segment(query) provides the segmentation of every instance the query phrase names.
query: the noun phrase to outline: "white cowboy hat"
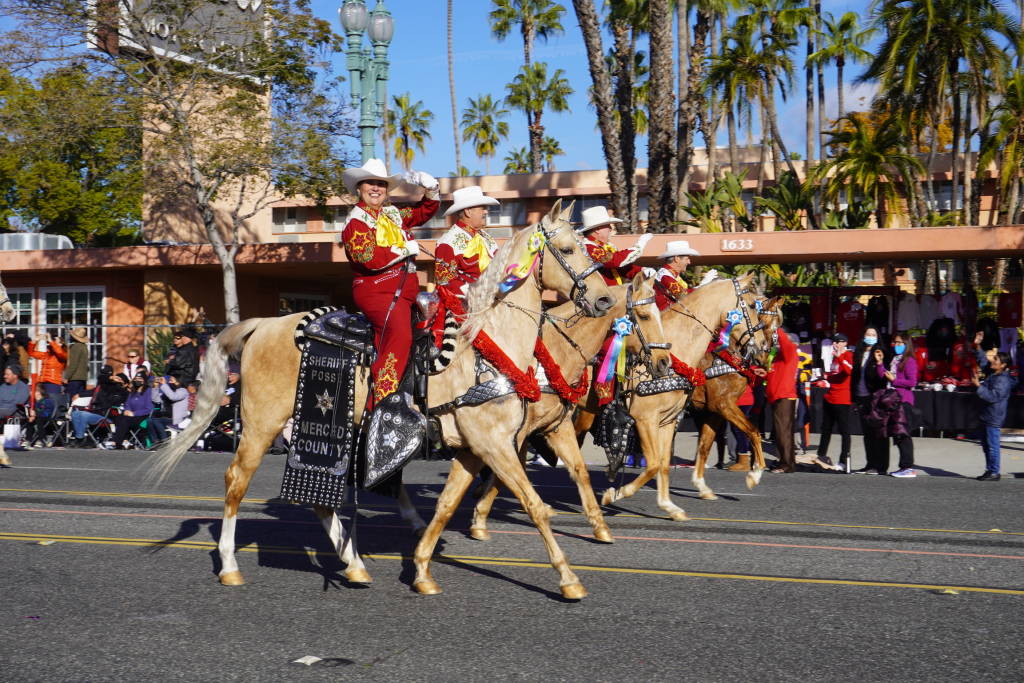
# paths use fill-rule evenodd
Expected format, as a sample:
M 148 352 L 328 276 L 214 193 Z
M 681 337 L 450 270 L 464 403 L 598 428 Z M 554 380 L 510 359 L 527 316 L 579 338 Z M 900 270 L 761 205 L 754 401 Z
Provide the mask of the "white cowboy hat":
M 388 175 L 386 167 L 382 160 L 375 158 L 370 158 L 360 167 L 346 169 L 343 173 L 343 181 L 350 193 L 354 195 L 358 194 L 357 188 L 359 183 L 365 180 L 372 179 L 387 181 L 389 191 L 395 187 L 401 180 L 401 174 Z
M 453 192 L 453 204 L 445 211 L 444 216 L 448 216 L 456 213 L 464 209 L 480 206 L 500 205 L 499 201 L 493 198 L 485 196 L 482 191 L 481 187 L 473 185 L 458 189 Z
M 664 259 L 676 256 L 700 256 L 699 252 L 692 248 L 686 240 L 675 240 L 667 243 L 665 252 L 660 255 L 658 259 Z
M 607 207 L 603 206 L 597 206 L 586 209 L 582 213 L 583 225 L 577 228 L 577 232 L 585 233 L 589 231 L 606 225 L 618 223 L 623 223 L 623 220 L 610 216 Z

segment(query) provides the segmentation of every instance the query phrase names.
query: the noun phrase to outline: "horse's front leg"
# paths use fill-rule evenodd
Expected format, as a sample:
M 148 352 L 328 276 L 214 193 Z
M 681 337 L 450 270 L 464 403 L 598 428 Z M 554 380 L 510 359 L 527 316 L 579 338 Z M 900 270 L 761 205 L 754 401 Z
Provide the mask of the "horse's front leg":
M 480 485 L 485 491 L 475 506 L 469 532 L 471 537 L 477 540 L 485 541 L 490 540 L 488 525 L 488 519 L 499 491 L 496 478 L 493 472 L 488 470 L 487 478 Z
M 577 486 L 584 513 L 592 528 L 595 539 L 605 543 L 613 543 L 614 539 L 597 502 L 586 466 L 572 425 L 568 420 L 564 420 L 557 428 L 544 437 L 552 449 L 565 464 Z

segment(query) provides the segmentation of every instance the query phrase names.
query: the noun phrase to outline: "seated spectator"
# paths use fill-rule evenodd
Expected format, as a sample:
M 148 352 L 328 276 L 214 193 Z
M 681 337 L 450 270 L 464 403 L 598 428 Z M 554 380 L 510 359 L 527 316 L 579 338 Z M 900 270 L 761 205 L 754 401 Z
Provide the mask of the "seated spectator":
M 1000 470 L 1001 446 L 1000 441 L 1002 424 L 1006 416 L 1009 399 L 1016 382 L 1008 370 L 1011 361 L 1010 354 L 1003 352 L 997 352 L 988 363 L 991 374 L 982 381 L 980 370 L 976 369 L 972 381 L 977 388 L 977 396 L 981 404 L 979 419 L 981 423 L 981 440 L 986 462 L 985 472 L 975 479 L 981 481 L 998 481 L 1001 477 Z
M 71 416 L 73 435 L 68 447 L 79 448 L 85 446 L 85 431 L 87 426 L 95 425 L 103 419 L 111 408 L 122 405 L 127 398 L 129 381 L 125 375 L 120 373 L 114 374 L 111 366 L 105 364 L 100 370 L 95 391 L 88 406 L 84 409 L 77 409 L 72 411 Z
M 3 382 L 0 386 L 0 420 L 4 420 L 15 414 L 19 407 L 29 403 L 29 391 L 27 385 L 20 380 L 21 369 L 17 366 L 9 366 L 3 370 Z M 0 466 L 11 466 L 11 461 L 4 451 L 2 440 L 0 440 Z
M 67 361 L 67 352 L 56 333 L 52 330 L 36 339 L 34 347 L 27 355 L 42 361 L 41 369 L 38 375 L 38 383 L 42 384 L 44 392 L 49 396 L 63 393 L 63 376 Z
M 141 359 L 138 349 L 129 349 L 127 356 L 127 360 L 124 365 L 123 372 L 128 378 L 129 382 L 133 379 L 136 373 L 143 369 L 147 374 L 151 373 L 151 366 L 149 361 Z
M 229 364 L 227 375 L 227 385 L 225 389 L 224 395 L 221 400 L 221 407 L 213 421 L 213 425 L 233 421 L 236 417 L 240 402 L 242 387 L 240 380 L 240 369 L 237 363 L 233 362 Z
M 176 429 L 183 428 L 182 423 L 186 421 L 190 414 L 189 405 L 189 389 L 178 384 L 177 378 L 171 376 L 166 380 L 159 378 L 155 379 L 163 408 L 160 415 L 153 415 L 149 422 L 149 433 L 151 441 L 155 444 L 165 440 L 168 435 L 168 427 Z
M 26 408 L 27 417 L 23 436 L 27 447 L 31 447 L 38 437 L 40 438 L 39 428 L 41 423 L 53 416 L 57 404 L 54 399 L 46 396 L 41 386 L 37 384 L 34 390 L 34 400 Z
M 153 401 L 151 389 L 148 385 L 148 375 L 140 370 L 131 381 L 130 390 L 124 404 L 124 409 L 120 415 L 115 418 L 113 438 L 114 448 L 119 449 L 127 448 L 129 444 L 128 437 L 130 431 L 139 427 L 151 415 L 153 408 Z

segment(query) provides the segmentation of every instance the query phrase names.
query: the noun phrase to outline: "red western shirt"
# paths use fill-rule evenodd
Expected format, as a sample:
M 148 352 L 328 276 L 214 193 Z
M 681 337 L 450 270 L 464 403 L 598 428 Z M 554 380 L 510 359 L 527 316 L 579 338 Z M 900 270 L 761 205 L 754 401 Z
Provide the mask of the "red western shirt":
M 841 354 L 833 357 L 831 367 L 825 374 L 825 379 L 830 383 L 824 399 L 828 403 L 836 405 L 848 405 L 852 404 L 851 395 L 851 375 L 853 367 L 853 354 L 849 349 Z
M 782 399 L 796 398 L 796 380 L 799 359 L 797 346 L 791 341 L 786 333 L 779 331 L 778 336 L 779 348 L 766 379 L 766 392 L 767 400 L 771 402 Z
M 445 233 L 437 243 L 435 251 L 435 279 L 437 286 L 447 288 L 458 297 L 465 296 L 465 286 L 477 280 L 497 251 L 497 243 L 484 230 L 476 230 L 457 222 Z
M 376 224 L 382 214 L 398 226 L 405 240 L 414 238 L 408 229 L 424 224 L 432 217 L 439 207 L 439 201 L 424 198 L 411 208 L 398 209 L 391 204 L 374 211 L 361 201 L 352 209 L 349 220 L 342 233 L 341 239 L 355 276 L 363 276 L 382 273 L 390 269 L 399 269 L 405 257 L 392 251 L 391 246 L 399 247 L 405 244 L 381 245 Z
M 600 272 L 607 285 L 612 286 L 623 283 L 627 279 L 634 277 L 641 269 L 637 266 L 628 267 L 641 256 L 641 250 L 635 247 L 619 250 L 609 243 L 600 243 L 587 238 L 584 243 L 590 257 L 596 262 L 601 264 Z
M 661 267 L 657 272 L 656 277 L 655 292 L 656 304 L 660 310 L 665 310 L 688 292 L 687 283 L 678 275 L 673 271 L 665 267 Z

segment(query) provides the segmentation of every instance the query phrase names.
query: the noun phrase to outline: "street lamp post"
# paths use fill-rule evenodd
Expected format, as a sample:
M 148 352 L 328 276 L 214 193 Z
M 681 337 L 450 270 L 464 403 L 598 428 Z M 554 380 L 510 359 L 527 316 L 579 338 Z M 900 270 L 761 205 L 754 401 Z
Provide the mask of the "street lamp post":
M 384 6 L 384 0 L 380 0 L 372 12 L 368 11 L 364 0 L 345 0 L 339 9 L 339 18 L 347 37 L 347 53 L 346 66 L 350 74 L 352 102 L 360 107 L 361 155 L 363 163 L 374 156 L 376 129 L 382 124 L 388 75 L 387 49 L 394 33 L 394 22 L 390 13 Z M 372 50 L 362 47 L 364 30 L 372 46 Z

